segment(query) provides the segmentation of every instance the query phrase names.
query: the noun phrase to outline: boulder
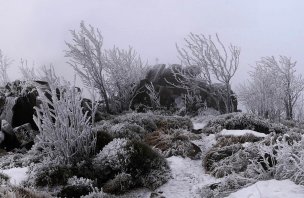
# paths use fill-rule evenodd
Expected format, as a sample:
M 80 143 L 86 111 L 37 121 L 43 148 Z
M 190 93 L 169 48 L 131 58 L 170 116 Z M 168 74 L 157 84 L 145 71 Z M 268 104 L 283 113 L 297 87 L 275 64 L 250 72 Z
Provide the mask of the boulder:
M 21 146 L 21 147 L 25 147 L 26 149 L 30 149 L 33 144 L 34 144 L 34 140 L 38 132 L 32 129 L 31 125 L 28 123 L 22 125 L 18 127 L 15 127 L 13 130 L 13 131 L 18 141 L 20 142 Z
M 31 127 L 36 130 L 38 129 L 33 119 L 33 116 L 35 112 L 34 107 L 36 104 L 37 93 L 36 92 L 32 92 L 22 96 L 18 97 L 14 106 L 13 107 L 12 125 L 13 127 L 17 127 L 27 123 L 30 123 Z
M 15 135 L 13 132 L 13 128 L 12 127 L 6 120 L 2 120 L 1 123 L 0 140 L 0 147 L 1 149 L 5 149 L 6 151 L 10 151 L 15 148 L 17 148 L 21 145 L 20 144 Z
M 187 90 L 181 87 L 185 87 L 181 83 L 184 77 L 178 74 L 180 72 L 187 76 L 188 74 L 192 79 L 196 76 L 199 75 L 201 71 L 199 67 L 195 66 L 182 67 L 182 65 L 174 64 L 167 68 L 164 64 L 161 65 L 157 65 L 150 69 L 147 73 L 146 77 L 138 83 L 131 105 L 131 109 L 136 109 L 137 106 L 144 106 L 142 112 L 146 108 L 151 106 L 152 104 L 149 98 L 149 90 L 145 89 L 145 85 L 149 84 L 153 84 L 155 91 L 159 94 L 160 102 L 161 106 L 168 109 L 172 108 L 178 108 L 179 104 L 176 102 L 178 98 L 187 94 Z M 200 89 L 197 89 L 195 95 L 200 97 L 202 100 L 192 102 L 194 104 L 188 104 L 187 108 L 190 113 L 196 113 L 199 108 L 207 106 L 213 108 L 222 113 L 227 113 L 226 110 L 225 104 L 223 99 L 223 95 L 216 95 L 213 93 L 221 93 L 225 95 L 226 91 L 227 92 L 225 87 L 223 84 L 217 83 L 211 85 L 201 80 L 197 80 L 195 82 Z M 233 112 L 237 111 L 237 100 L 233 91 L 230 92 Z M 177 77 L 180 80 L 176 80 Z

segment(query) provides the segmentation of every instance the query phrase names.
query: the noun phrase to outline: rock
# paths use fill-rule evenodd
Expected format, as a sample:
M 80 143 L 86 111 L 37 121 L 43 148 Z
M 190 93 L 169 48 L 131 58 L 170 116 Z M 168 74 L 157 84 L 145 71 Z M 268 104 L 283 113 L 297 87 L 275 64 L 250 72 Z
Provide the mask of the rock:
M 156 92 L 159 95 L 161 107 L 166 107 L 167 109 L 174 108 L 180 108 L 180 101 L 177 99 L 183 96 L 188 93 L 185 88 L 179 88 L 184 86 L 181 83 L 183 77 L 177 76 L 181 81 L 177 81 L 175 77 L 178 72 L 182 71 L 186 75 L 190 75 L 192 79 L 194 75 L 195 77 L 201 72 L 200 68 L 195 66 L 183 67 L 177 64 L 174 64 L 167 68 L 164 64 L 162 65 L 157 65 L 150 69 L 147 73 L 146 78 L 141 80 L 137 85 L 134 97 L 131 104 L 131 108 L 135 110 L 137 106 L 144 106 L 147 110 L 152 104 L 149 97 L 149 90 L 146 89 L 145 85 L 149 85 L 153 84 Z M 206 105 L 211 108 L 213 108 L 222 113 L 227 113 L 224 101 L 222 96 L 216 96 L 212 93 L 215 93 L 214 90 L 224 94 L 227 92 L 225 87 L 223 84 L 217 83 L 210 85 L 205 82 L 198 81 L 194 82 L 200 87 L 196 93 L 202 100 L 192 102 L 194 103 L 187 106 L 187 111 L 195 114 L 198 110 Z M 233 105 L 232 110 L 233 112 L 237 111 L 237 100 L 233 91 L 231 89 L 231 101 Z M 144 112 L 145 108 L 141 108 L 139 112 Z
M 11 125 L 5 120 L 2 120 L 1 123 L 1 131 L 7 134 L 13 135 L 13 129 Z
M 33 116 L 35 112 L 34 107 L 35 105 L 36 107 L 36 101 L 37 93 L 33 92 L 31 92 L 23 96 L 18 97 L 14 106 L 13 109 L 12 125 L 13 127 L 17 127 L 27 123 L 30 123 L 31 127 L 36 130 L 38 129 L 33 119 Z
M 24 148 L 30 149 L 33 144 L 34 144 L 34 140 L 38 132 L 32 129 L 31 125 L 28 123 L 27 123 L 13 129 L 13 130 L 16 137 L 19 142 L 20 142 L 21 146 L 22 147 L 26 147 Z
M 5 120 L 2 120 L 1 123 L 0 140 L 0 148 L 5 149 L 7 151 L 9 151 L 20 146 L 20 144 L 13 131 L 13 129 L 11 125 Z

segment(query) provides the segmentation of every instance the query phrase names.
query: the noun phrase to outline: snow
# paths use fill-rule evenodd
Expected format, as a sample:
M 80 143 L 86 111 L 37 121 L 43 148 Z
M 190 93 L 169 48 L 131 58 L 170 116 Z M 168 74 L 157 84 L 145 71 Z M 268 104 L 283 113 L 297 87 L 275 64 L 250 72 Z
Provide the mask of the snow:
M 193 122 L 193 129 L 197 130 L 202 129 L 204 128 L 207 123 L 205 122 Z
M 158 188 L 155 192 L 160 192 L 158 193 L 167 198 L 186 197 L 200 197 L 198 189 L 200 187 L 207 184 L 210 184 L 216 181 L 216 179 L 209 175 L 205 173 L 202 164 L 202 160 L 192 160 L 188 158 L 184 158 L 177 156 L 171 156 L 173 157 L 167 158 L 169 165 L 172 171 L 172 179 L 162 186 Z
M 251 130 L 228 130 L 224 129 L 218 134 L 225 136 L 242 136 L 246 134 L 251 134 L 257 137 L 266 137 L 267 135 L 263 133 L 258 132 Z
M 1 172 L 9 176 L 10 178 L 10 183 L 14 185 L 18 185 L 23 181 L 27 179 L 27 175 L 26 172 L 28 171 L 28 167 L 25 167 L 21 168 L 14 168 L 2 170 L 0 170 Z
M 303 198 L 304 196 L 304 186 L 297 185 L 291 181 L 289 180 L 283 180 L 279 181 L 272 179 L 274 180 L 260 181 L 248 187 L 242 189 L 234 193 L 230 194 L 227 198 L 262 198 L 260 197 L 267 198 Z

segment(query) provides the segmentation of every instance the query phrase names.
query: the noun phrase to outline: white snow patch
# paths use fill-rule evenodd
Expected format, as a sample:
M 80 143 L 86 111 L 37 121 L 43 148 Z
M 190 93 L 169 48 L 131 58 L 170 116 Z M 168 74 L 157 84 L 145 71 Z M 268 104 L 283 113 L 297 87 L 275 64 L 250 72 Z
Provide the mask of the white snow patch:
M 208 122 L 193 122 L 193 129 L 197 130 L 202 129 L 204 128 L 207 123 Z
M 242 189 L 234 193 L 230 194 L 227 198 L 262 198 L 260 197 L 267 198 L 303 198 L 304 196 L 304 186 L 297 185 L 291 181 L 289 180 L 283 180 L 279 181 L 272 179 L 274 180 L 260 181 L 252 185 Z
M 243 136 L 247 134 L 251 134 L 257 137 L 266 137 L 267 135 L 263 133 L 258 132 L 251 130 L 228 130 L 224 129 L 218 134 L 225 136 Z
M 23 181 L 27 179 L 27 175 L 26 172 L 28 171 L 28 167 L 25 167 L 21 168 L 14 168 L 2 170 L 0 170 L 1 172 L 9 176 L 10 178 L 10 183 L 14 185 L 18 185 Z
M 162 192 L 161 195 L 167 198 L 186 197 L 201 197 L 198 190 L 200 186 L 213 183 L 217 180 L 215 178 L 209 175 L 204 172 L 202 164 L 202 160 L 192 160 L 188 158 L 184 158 L 177 156 L 171 156 L 173 157 L 167 158 L 169 165 L 171 169 L 173 178 L 165 184 L 154 191 L 157 192 Z

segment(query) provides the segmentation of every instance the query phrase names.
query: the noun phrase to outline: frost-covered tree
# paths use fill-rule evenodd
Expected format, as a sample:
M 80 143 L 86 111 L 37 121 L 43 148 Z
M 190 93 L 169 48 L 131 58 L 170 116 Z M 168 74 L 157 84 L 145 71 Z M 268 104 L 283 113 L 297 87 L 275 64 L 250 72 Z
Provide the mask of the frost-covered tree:
M 74 41 L 70 43 L 66 42 L 68 49 L 66 52 L 66 56 L 70 58 L 69 63 L 81 78 L 86 86 L 91 87 L 92 83 L 94 87 L 98 90 L 105 103 L 107 111 L 111 113 L 111 107 L 115 109 L 117 105 L 111 106 L 111 104 L 118 104 L 120 110 L 125 110 L 129 108 L 129 103 L 135 91 L 134 86 L 141 78 L 144 74 L 145 70 L 145 66 L 138 55 L 131 47 L 127 50 L 122 50 L 116 47 L 109 50 L 105 50 L 102 48 L 103 44 L 103 38 L 99 30 L 91 26 L 88 27 L 81 21 L 79 33 L 72 29 L 71 33 Z
M 106 110 L 110 113 L 109 98 L 106 84 L 105 67 L 105 55 L 102 49 L 103 42 L 103 38 L 99 30 L 91 26 L 88 27 L 81 21 L 79 33 L 74 30 L 69 31 L 72 33 L 73 42 L 70 43 L 66 42 L 68 49 L 65 56 L 70 58 L 69 63 L 74 69 L 81 78 L 83 82 L 87 87 L 91 87 L 93 81 L 93 86 L 98 90 L 104 101 L 106 106 Z
M 197 66 L 200 70 L 200 75 L 196 75 L 195 78 L 199 78 L 211 86 L 214 80 L 225 85 L 225 93 L 221 93 L 216 89 L 211 89 L 212 94 L 219 96 L 224 98 L 224 102 L 226 107 L 226 112 L 232 112 L 233 108 L 231 98 L 231 80 L 235 74 L 238 68 L 239 64 L 240 49 L 237 47 L 231 44 L 227 47 L 222 43 L 217 34 L 216 35 L 216 39 L 214 39 L 210 36 L 208 37 L 201 35 L 190 33 L 189 37 L 184 39 L 186 45 L 182 48 L 177 47 L 178 52 L 181 60 L 184 65 L 189 66 Z M 185 78 L 183 79 L 191 79 L 193 76 L 190 75 L 186 76 L 182 74 Z
M 11 62 L 7 56 L 6 58 L 5 54 L 4 56 L 1 49 L 0 51 L 0 82 L 2 86 L 6 85 L 9 81 L 9 76 L 8 78 L 7 70 Z
M 132 99 L 136 94 L 136 87 L 140 81 L 145 77 L 147 65 L 143 63 L 140 57 L 131 47 L 127 50 L 120 49 L 116 47 L 112 49 L 104 51 L 106 55 L 105 58 L 105 70 L 108 77 L 106 82 L 109 89 L 109 94 L 111 98 L 117 105 L 119 111 L 128 110 L 131 104 Z
M 282 95 L 280 87 L 280 80 L 275 72 L 270 68 L 265 67 L 258 62 L 251 73 L 250 71 L 250 80 L 240 86 L 239 91 L 238 97 L 239 99 L 245 107 L 248 112 L 267 118 L 274 120 L 280 119 L 282 113 L 284 109 L 283 104 L 281 98 Z
M 251 79 L 247 84 L 241 85 L 239 93 L 239 98 L 248 110 L 252 113 L 257 114 L 266 118 L 276 119 L 280 119 L 282 113 L 285 112 L 286 119 L 293 119 L 295 108 L 304 88 L 304 81 L 301 75 L 296 75 L 296 62 L 291 61 L 291 59 L 285 56 L 281 56 L 277 59 L 273 57 L 264 57 L 259 61 L 257 63 L 252 72 L 250 73 Z
M 35 108 L 37 114 L 34 118 L 34 120 L 39 129 L 40 133 L 37 137 L 36 146 L 42 149 L 42 151 L 47 158 L 48 159 L 59 163 L 70 164 L 78 162 L 80 160 L 87 159 L 94 151 L 96 139 L 92 129 L 92 125 L 90 121 L 90 117 L 86 114 L 89 112 L 83 113 L 83 109 L 81 106 L 82 101 L 81 92 L 73 86 L 66 82 L 61 84 L 59 78 L 52 78 L 52 81 L 48 81 L 50 89 L 48 90 L 42 90 L 37 88 L 39 96 L 40 105 Z

